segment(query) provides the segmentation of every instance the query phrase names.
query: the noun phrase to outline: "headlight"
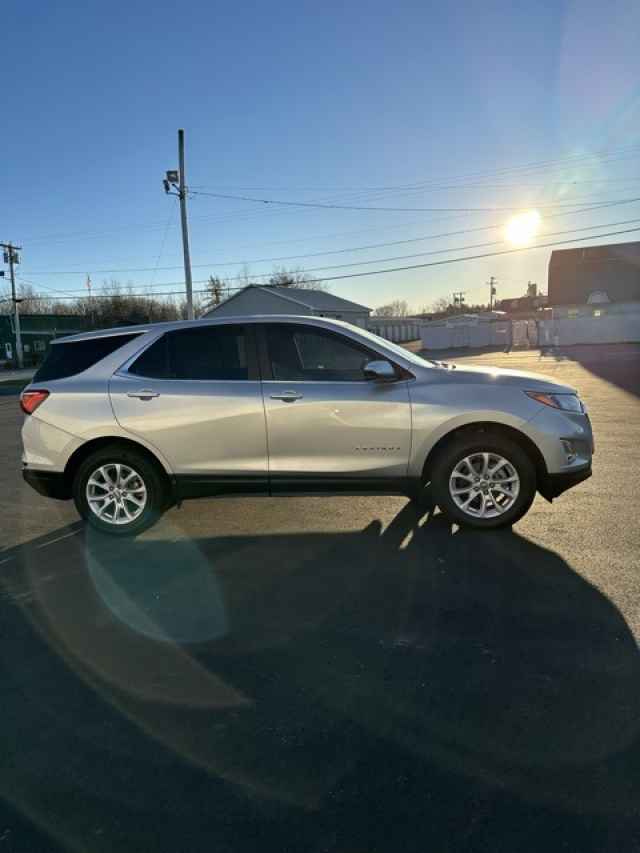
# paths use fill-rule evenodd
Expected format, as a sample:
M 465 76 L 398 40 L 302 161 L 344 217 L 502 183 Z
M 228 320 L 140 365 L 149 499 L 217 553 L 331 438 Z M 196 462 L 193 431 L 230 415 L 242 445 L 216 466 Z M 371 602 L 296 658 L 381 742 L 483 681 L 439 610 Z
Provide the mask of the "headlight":
M 571 412 L 583 413 L 584 409 L 582 402 L 577 395 L 565 393 L 555 394 L 542 392 L 526 391 L 527 396 L 545 405 Z

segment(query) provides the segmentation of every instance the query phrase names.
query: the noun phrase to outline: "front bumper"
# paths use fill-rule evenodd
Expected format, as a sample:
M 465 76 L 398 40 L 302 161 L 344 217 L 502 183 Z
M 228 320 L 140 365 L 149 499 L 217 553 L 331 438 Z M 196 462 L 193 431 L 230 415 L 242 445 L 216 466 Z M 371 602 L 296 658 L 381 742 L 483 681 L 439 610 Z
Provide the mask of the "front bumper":
M 572 470 L 559 473 L 546 474 L 543 480 L 538 483 L 538 490 L 542 496 L 546 498 L 550 502 L 564 492 L 591 477 L 592 473 L 591 463 L 576 470 Z
M 67 500 L 72 496 L 67 482 L 64 473 L 35 470 L 23 467 L 23 479 L 36 491 L 40 494 L 46 497 L 62 500 Z

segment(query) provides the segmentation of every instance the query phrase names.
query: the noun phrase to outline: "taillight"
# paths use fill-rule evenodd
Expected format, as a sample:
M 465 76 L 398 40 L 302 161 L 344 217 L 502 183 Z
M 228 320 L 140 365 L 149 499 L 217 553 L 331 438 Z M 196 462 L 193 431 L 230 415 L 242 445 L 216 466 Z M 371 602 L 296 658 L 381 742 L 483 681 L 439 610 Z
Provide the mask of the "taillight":
M 49 395 L 49 391 L 45 390 L 27 390 L 22 392 L 20 399 L 20 405 L 24 413 L 28 415 L 33 413 Z

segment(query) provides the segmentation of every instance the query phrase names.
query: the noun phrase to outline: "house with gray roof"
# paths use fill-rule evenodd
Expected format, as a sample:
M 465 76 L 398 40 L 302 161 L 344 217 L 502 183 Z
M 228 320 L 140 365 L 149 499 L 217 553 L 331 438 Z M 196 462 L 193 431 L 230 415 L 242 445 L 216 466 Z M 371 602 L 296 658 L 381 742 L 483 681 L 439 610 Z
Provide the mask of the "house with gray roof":
M 207 311 L 203 316 L 208 317 L 217 316 L 238 316 L 258 314 L 289 314 L 326 317 L 345 321 L 365 328 L 371 312 L 369 307 L 350 301 L 325 291 L 285 286 L 250 284 L 220 304 Z

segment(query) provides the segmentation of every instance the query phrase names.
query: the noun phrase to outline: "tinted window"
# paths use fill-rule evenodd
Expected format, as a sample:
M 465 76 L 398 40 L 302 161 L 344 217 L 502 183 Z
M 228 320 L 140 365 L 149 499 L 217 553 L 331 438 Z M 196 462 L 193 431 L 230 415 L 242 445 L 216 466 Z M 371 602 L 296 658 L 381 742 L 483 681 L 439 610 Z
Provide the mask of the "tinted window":
M 373 357 L 369 351 L 344 338 L 308 327 L 283 325 L 268 327 L 267 332 L 268 351 L 274 380 L 326 381 L 364 381 L 363 367 Z
M 168 358 L 167 335 L 163 335 L 142 353 L 129 368 L 129 373 L 152 378 L 170 378 Z
M 194 380 L 248 380 L 248 369 L 244 326 L 212 326 L 206 327 L 182 329 L 167 333 L 147 349 L 133 364 L 129 369 L 129 373 L 152 378 L 168 378 Z
M 33 381 L 38 382 L 63 378 L 77 374 L 87 369 L 136 338 L 139 334 L 126 334 L 94 338 L 75 342 L 53 344 L 46 359 L 34 376 Z

